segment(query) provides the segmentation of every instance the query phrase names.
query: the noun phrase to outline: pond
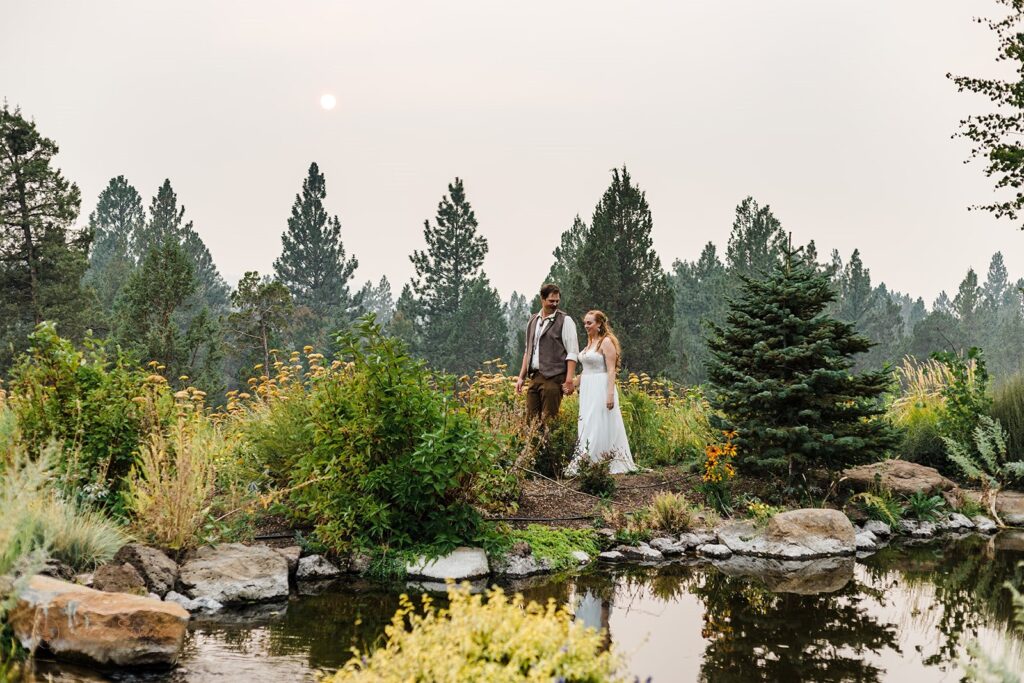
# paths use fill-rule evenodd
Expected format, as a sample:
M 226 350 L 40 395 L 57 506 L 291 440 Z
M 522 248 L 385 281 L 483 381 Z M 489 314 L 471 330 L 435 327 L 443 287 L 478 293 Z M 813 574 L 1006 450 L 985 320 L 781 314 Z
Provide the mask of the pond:
M 665 681 L 957 681 L 962 677 L 961 660 L 969 643 L 977 640 L 986 651 L 1009 656 L 1018 670 L 1024 670 L 1024 637 L 1012 632 L 1009 594 L 1002 587 L 1004 581 L 1024 579 L 1024 531 L 1005 531 L 994 537 L 970 536 L 891 546 L 869 557 L 825 562 L 813 576 L 780 570 L 777 562 L 767 575 L 752 576 L 748 559 L 719 564 L 694 561 L 648 567 L 612 568 L 601 566 L 573 578 L 538 578 L 507 586 L 541 602 L 550 598 L 575 605 L 578 620 L 607 629 L 609 642 L 628 657 L 631 672 L 642 680 Z M 397 606 L 398 591 L 361 581 L 322 586 L 322 592 L 193 624 L 180 668 L 166 674 L 97 673 L 42 667 L 61 680 L 165 681 L 169 682 L 310 680 L 336 669 L 348 659 L 350 646 L 375 641 Z

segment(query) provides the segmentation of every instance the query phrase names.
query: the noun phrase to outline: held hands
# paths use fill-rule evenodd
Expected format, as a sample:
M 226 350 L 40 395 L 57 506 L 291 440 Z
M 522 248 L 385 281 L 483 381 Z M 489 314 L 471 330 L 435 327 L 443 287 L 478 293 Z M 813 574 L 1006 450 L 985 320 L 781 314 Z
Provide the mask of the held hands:
M 574 391 L 574 383 L 573 379 L 568 379 L 563 383 L 562 388 L 563 394 L 567 396 L 572 394 Z

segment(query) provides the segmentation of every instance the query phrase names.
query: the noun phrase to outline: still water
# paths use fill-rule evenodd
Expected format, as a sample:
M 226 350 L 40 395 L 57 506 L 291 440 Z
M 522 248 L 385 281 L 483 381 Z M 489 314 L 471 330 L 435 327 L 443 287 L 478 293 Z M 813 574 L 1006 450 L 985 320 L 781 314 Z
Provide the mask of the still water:
M 1024 672 L 1024 636 L 1013 633 L 1009 594 L 1001 586 L 1009 579 L 1020 585 L 1024 577 L 1024 531 L 1006 531 L 993 538 L 976 536 L 894 546 L 858 560 L 822 561 L 809 568 L 739 559 L 717 565 L 695 562 L 616 570 L 599 567 L 573 578 L 541 578 L 506 586 L 540 602 L 551 598 L 574 605 L 578 620 L 606 629 L 610 643 L 628 657 L 631 672 L 642 680 L 665 681 L 959 681 L 967 645 L 976 640 L 985 651 L 1008 659 L 1014 669 Z M 308 681 L 338 668 L 349 658 L 349 647 L 376 641 L 396 608 L 399 590 L 363 582 L 343 582 L 320 588 L 320 593 L 192 624 L 181 666 L 171 673 L 134 675 L 49 669 L 61 680 L 164 681 L 178 683 L 206 681 Z

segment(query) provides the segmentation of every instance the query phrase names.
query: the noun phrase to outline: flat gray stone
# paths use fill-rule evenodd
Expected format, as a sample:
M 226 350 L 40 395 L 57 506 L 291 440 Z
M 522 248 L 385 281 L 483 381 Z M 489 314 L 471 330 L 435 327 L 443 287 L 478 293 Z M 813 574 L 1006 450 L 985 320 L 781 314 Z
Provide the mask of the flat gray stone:
M 629 560 L 657 562 L 664 559 L 663 554 L 659 551 L 644 544 L 637 546 L 631 546 L 621 545 L 614 548 L 614 550 L 619 552 Z
M 197 613 L 212 614 L 223 610 L 223 604 L 208 597 L 201 597 L 196 599 L 192 599 L 174 591 L 169 591 L 164 598 L 164 601 L 174 603 L 179 605 L 191 613 Z
M 442 581 L 449 579 L 457 581 L 482 577 L 490 575 L 490 568 L 486 552 L 481 548 L 459 547 L 447 555 L 432 560 L 422 556 L 406 566 L 406 571 L 409 577 L 432 579 Z
M 953 512 L 947 515 L 938 523 L 938 528 L 943 531 L 963 531 L 972 530 L 975 525 L 969 518 L 962 514 Z
M 733 553 L 728 546 L 721 544 L 705 544 L 697 547 L 697 553 L 705 557 L 720 559 L 724 559 L 733 555 Z
M 812 508 L 785 512 L 774 515 L 763 529 L 748 521 L 733 522 L 722 527 L 718 532 L 719 542 L 737 554 L 786 559 L 808 559 L 831 556 L 855 554 L 855 529 L 847 517 L 837 510 Z
M 597 560 L 601 562 L 621 562 L 626 560 L 626 556 L 622 553 L 615 550 L 598 553 Z
M 342 574 L 341 570 L 321 555 L 311 555 L 299 559 L 296 571 L 296 579 L 302 581 L 316 581 L 336 578 Z
M 718 543 L 718 534 L 712 532 L 702 531 L 700 532 L 689 532 L 681 534 L 679 538 L 679 543 L 689 548 L 694 548 L 701 545 Z
M 917 528 L 910 533 L 913 538 L 931 538 L 936 535 L 937 527 L 935 523 L 923 521 L 918 523 Z
M 522 555 L 510 554 L 493 561 L 491 567 L 495 575 L 516 578 L 521 578 L 551 571 L 552 566 L 549 560 L 536 558 L 533 554 Z
M 296 545 L 280 548 L 272 548 L 278 553 L 284 557 L 288 565 L 289 573 L 293 575 L 296 573 L 301 556 L 302 550 L 300 546 Z
M 982 533 L 995 533 L 998 529 L 996 523 L 989 517 L 982 515 L 977 515 L 970 520 L 975 524 L 976 530 Z
M 195 558 L 182 565 L 180 572 L 180 582 L 191 599 L 206 597 L 225 605 L 252 602 L 260 602 L 286 598 L 289 591 L 287 560 L 280 554 L 267 546 L 249 546 L 235 543 L 200 548 Z
M 574 550 L 571 554 L 578 564 L 582 565 L 589 564 L 592 558 L 584 551 L 580 550 Z
M 664 553 L 665 548 L 677 545 L 678 542 L 674 539 L 666 537 L 659 537 L 651 540 L 648 546 Z
M 871 550 L 876 550 L 878 546 L 878 539 L 872 532 L 863 530 L 856 534 L 856 548 L 858 551 Z
M 862 526 L 863 530 L 871 532 L 877 538 L 887 538 L 892 535 L 892 529 L 889 524 L 879 520 L 868 520 Z

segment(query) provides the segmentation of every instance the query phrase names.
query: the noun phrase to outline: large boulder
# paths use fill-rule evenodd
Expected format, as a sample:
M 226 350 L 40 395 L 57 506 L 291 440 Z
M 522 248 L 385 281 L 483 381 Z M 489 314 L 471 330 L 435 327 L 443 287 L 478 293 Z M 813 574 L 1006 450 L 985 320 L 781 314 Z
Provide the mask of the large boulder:
M 481 548 L 459 547 L 447 555 L 432 559 L 421 556 L 407 565 L 406 572 L 410 577 L 440 580 L 452 579 L 458 581 L 486 576 L 490 573 L 490 569 L 486 552 Z
M 315 581 L 338 578 L 342 573 L 341 570 L 321 555 L 311 555 L 299 559 L 297 564 L 296 577 L 298 581 Z
M 173 665 L 177 660 L 184 641 L 189 615 L 181 606 L 147 597 L 118 593 L 108 593 L 44 576 L 34 576 L 20 595 L 9 620 L 15 635 L 25 648 L 43 647 L 59 658 L 105 665 L 128 666 Z
M 178 578 L 179 571 L 178 566 L 173 560 L 160 550 L 139 543 L 130 543 L 122 547 L 114 557 L 114 563 L 128 563 L 138 571 L 145 583 L 147 590 L 162 596 L 173 589 Z
M 842 474 L 848 485 L 856 491 L 866 491 L 876 486 L 876 476 L 879 486 L 898 495 L 911 495 L 918 492 L 934 494 L 953 489 L 956 485 L 933 468 L 898 459 L 892 459 L 846 469 Z
M 193 599 L 207 597 L 225 605 L 252 602 L 263 602 L 286 598 L 289 592 L 288 563 L 284 556 L 267 546 L 250 546 L 235 543 L 201 548 L 194 558 L 181 565 L 179 581 L 187 596 Z
M 855 554 L 856 548 L 856 535 L 854 527 L 847 517 L 839 510 L 811 508 L 780 513 L 772 517 L 763 530 L 748 521 L 735 522 L 722 527 L 718 534 L 720 542 L 736 554 L 787 559 L 808 559 L 831 556 Z
M 139 595 L 147 595 L 145 580 L 131 564 L 112 562 L 98 567 L 93 574 L 93 582 L 92 587 L 101 591 L 108 592 L 129 593 Z
M 1024 527 L 1024 492 L 1012 491 L 1000 491 L 996 497 L 996 511 L 1004 524 L 1013 527 Z M 977 503 L 981 503 L 982 495 L 980 491 L 969 489 L 958 489 L 950 494 L 955 499 L 969 499 Z

